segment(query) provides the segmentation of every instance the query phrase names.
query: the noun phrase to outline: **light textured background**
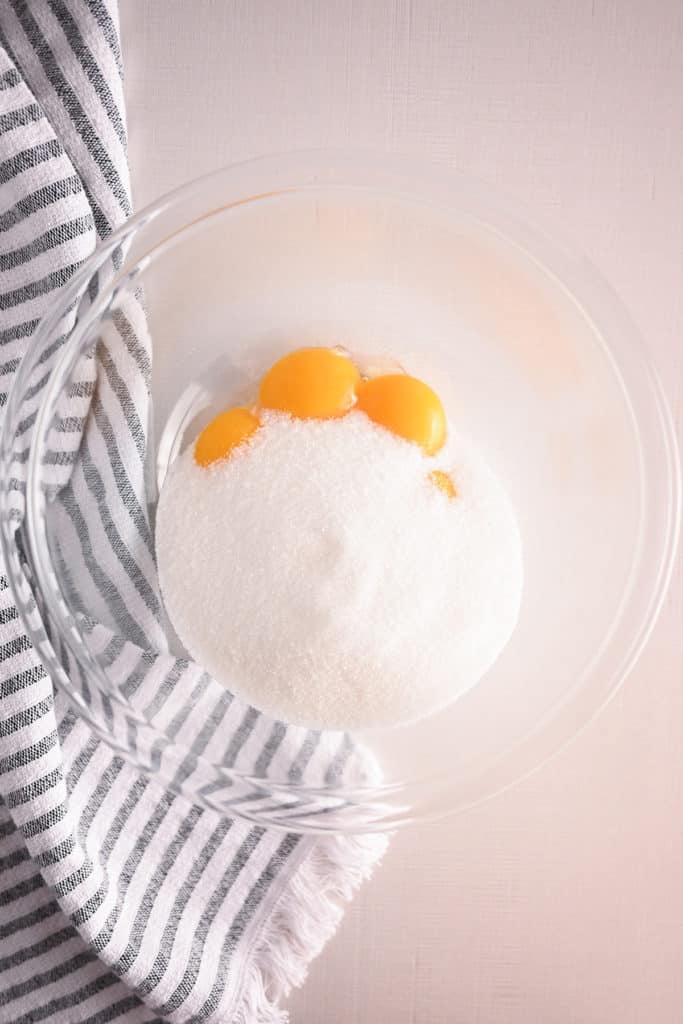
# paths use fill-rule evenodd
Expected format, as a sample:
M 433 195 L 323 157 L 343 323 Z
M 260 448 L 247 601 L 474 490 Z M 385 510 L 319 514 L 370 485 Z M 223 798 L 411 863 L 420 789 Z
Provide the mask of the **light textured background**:
M 676 0 L 272 0 L 121 0 L 133 181 L 138 206 L 174 186 L 225 163 L 283 149 L 337 145 L 415 153 L 448 167 L 461 168 L 531 203 L 541 220 L 585 250 L 624 297 L 655 353 L 680 425 L 683 412 L 683 3 Z M 394 841 L 382 869 L 354 902 L 337 937 L 312 968 L 308 985 L 290 1001 L 293 1024 L 676 1024 L 683 1019 L 683 580 L 680 568 L 662 621 L 641 664 L 617 699 L 570 748 L 517 789 L 447 824 L 403 833 Z

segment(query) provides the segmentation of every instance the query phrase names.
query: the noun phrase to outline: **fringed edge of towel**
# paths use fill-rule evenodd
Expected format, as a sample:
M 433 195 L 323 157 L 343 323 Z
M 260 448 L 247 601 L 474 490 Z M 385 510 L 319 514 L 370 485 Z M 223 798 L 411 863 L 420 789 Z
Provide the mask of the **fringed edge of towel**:
M 344 912 L 344 904 L 349 902 L 362 883 L 370 877 L 387 849 L 388 837 L 384 835 L 362 835 L 345 837 L 317 838 L 311 843 L 299 867 L 290 877 L 266 924 L 258 936 L 249 960 L 250 966 L 243 980 L 234 1024 L 287 1024 L 290 1015 L 278 1004 L 305 981 L 310 963 L 318 955 L 337 929 Z

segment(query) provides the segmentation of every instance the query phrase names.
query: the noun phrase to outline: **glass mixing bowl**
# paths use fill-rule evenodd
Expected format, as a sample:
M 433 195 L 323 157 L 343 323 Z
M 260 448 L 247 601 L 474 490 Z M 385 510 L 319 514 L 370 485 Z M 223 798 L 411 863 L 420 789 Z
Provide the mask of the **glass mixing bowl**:
M 572 736 L 614 693 L 638 658 L 659 612 L 672 568 L 681 509 L 678 458 L 669 412 L 652 364 L 620 304 L 592 267 L 518 219 L 516 212 L 477 186 L 400 161 L 352 155 L 306 153 L 268 158 L 228 168 L 175 191 L 133 218 L 103 244 L 60 295 L 57 306 L 41 325 L 22 364 L 7 407 L 2 447 L 2 543 L 15 599 L 54 683 L 111 747 L 200 802 L 260 823 L 301 830 L 377 830 L 451 813 L 495 793 L 535 768 Z M 393 359 L 437 389 L 456 428 L 475 440 L 506 486 L 518 513 L 525 558 L 525 587 L 519 624 L 508 646 L 483 679 L 444 710 L 415 724 L 345 736 L 305 734 L 269 720 L 207 684 L 167 687 L 164 699 L 144 700 L 112 670 L 111 646 L 95 640 L 87 599 L 58 549 L 59 516 L 49 438 L 88 356 L 105 339 L 115 366 L 125 365 L 125 321 L 142 302 L 152 351 L 151 403 L 145 484 L 152 522 L 160 481 L 180 448 L 213 414 L 251 391 L 267 366 L 286 350 L 308 344 L 340 345 L 364 357 Z M 11 498 L 12 460 L 29 440 L 24 521 L 19 530 Z M 133 639 L 126 609 L 104 622 L 111 636 Z M 183 654 L 166 624 L 161 645 Z M 73 308 L 75 319 L 62 341 L 64 318 Z M 95 363 L 94 389 L 102 385 L 102 363 Z M 215 723 L 208 743 L 201 722 Z

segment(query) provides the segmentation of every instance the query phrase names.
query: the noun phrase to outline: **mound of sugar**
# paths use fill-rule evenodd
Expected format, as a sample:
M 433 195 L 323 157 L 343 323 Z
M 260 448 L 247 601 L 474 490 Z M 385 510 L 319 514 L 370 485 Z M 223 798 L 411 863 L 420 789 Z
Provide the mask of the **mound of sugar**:
M 230 458 L 205 469 L 195 464 L 191 447 L 173 464 L 159 500 L 156 533 L 160 585 L 169 617 L 191 656 L 220 682 L 262 710 L 290 722 L 320 727 L 355 729 L 391 725 L 428 715 L 473 685 L 492 664 L 516 625 L 522 589 L 521 543 L 512 507 L 499 482 L 472 448 L 456 438 L 439 459 L 428 458 L 415 446 L 372 424 L 361 412 L 338 420 L 300 421 L 270 413 L 261 429 Z M 449 499 L 427 477 L 436 465 L 451 473 L 458 493 Z

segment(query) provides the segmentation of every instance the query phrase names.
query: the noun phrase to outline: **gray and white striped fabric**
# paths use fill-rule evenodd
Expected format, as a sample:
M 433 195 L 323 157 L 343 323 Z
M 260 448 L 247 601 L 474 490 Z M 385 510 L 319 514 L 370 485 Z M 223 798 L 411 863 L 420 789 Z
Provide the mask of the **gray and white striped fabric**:
M 181 1021 L 253 1024 L 285 1020 L 277 1001 L 303 974 L 339 919 L 339 904 L 369 872 L 383 848 L 383 840 L 320 839 L 273 832 L 202 809 L 139 772 L 92 735 L 56 693 L 26 635 L 4 578 L 0 579 L 0 1024 Z M 24 349 L 55 296 L 101 239 L 131 213 L 117 13 L 114 0 L 1 0 L 0 11 L 0 410 Z M 118 346 L 83 364 L 81 380 L 70 396 L 55 447 L 54 469 L 65 559 L 89 596 L 91 644 L 109 657 L 112 669 L 136 679 L 135 699 L 164 718 L 168 696 L 179 679 L 192 695 L 194 719 L 170 718 L 164 726 L 193 730 L 202 751 L 221 743 L 225 765 L 243 758 L 265 770 L 276 757 L 287 758 L 291 775 L 313 758 L 317 739 L 309 734 L 292 737 L 225 695 L 220 700 L 198 667 L 175 661 L 165 649 L 143 491 L 150 353 L 141 309 L 134 307 L 119 328 Z M 131 609 L 131 635 L 117 637 L 106 614 L 112 599 Z M 21 517 L 24 465 L 20 451 L 8 486 Z M 83 516 L 84 495 L 98 494 L 95 518 Z M 52 353 L 72 325 L 67 314 Z M 44 375 L 35 381 L 35 402 L 39 401 Z

